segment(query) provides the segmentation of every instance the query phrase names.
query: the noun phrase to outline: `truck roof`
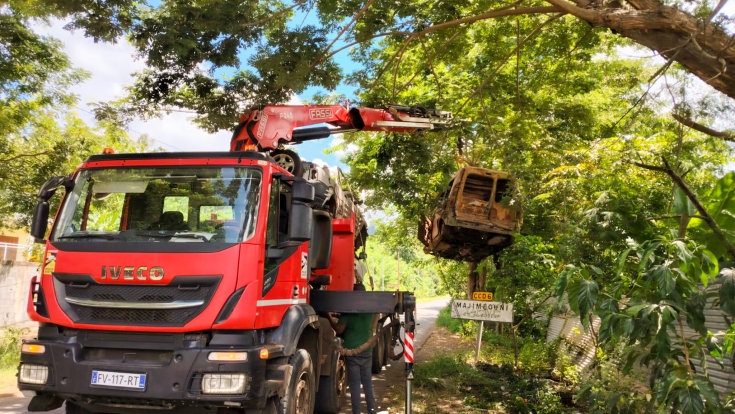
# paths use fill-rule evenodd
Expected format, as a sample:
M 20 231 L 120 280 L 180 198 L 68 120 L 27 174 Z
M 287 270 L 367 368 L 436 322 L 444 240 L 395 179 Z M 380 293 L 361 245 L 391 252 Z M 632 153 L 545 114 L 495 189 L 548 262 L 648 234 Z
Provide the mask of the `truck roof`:
M 125 160 L 145 160 L 191 158 L 236 158 L 262 160 L 273 162 L 275 161 L 268 155 L 263 153 L 252 151 L 237 152 L 222 151 L 218 152 L 166 152 L 144 153 L 138 153 L 102 154 L 92 155 L 85 161 L 87 162 Z

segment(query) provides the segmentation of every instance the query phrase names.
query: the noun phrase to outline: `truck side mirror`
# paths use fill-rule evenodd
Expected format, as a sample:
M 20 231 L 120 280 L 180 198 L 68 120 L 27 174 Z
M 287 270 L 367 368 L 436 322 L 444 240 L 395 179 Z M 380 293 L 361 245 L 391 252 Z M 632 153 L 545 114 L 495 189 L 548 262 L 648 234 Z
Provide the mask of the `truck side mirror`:
M 305 181 L 294 181 L 292 188 L 292 200 L 299 201 L 307 203 L 313 202 L 315 197 L 315 190 L 313 186 L 309 183 Z
M 289 240 L 294 241 L 301 242 L 310 240 L 312 236 L 313 224 L 313 216 L 312 209 L 308 204 L 314 201 L 315 194 L 315 190 L 313 186 L 306 181 L 298 180 L 294 180 L 292 187 L 292 202 L 289 226 Z
M 45 200 L 39 200 L 36 205 L 31 226 L 30 234 L 36 243 L 46 243 L 44 238 L 48 223 L 49 211 L 49 203 Z
M 309 205 L 302 201 L 294 200 L 291 207 L 289 222 L 289 240 L 294 241 L 302 242 L 310 240 L 312 235 L 313 221 L 313 216 L 312 209 Z
M 34 238 L 36 243 L 45 243 L 44 237 L 48 225 L 49 211 L 49 205 L 48 201 L 55 193 L 60 186 L 64 186 L 69 191 L 73 186 L 73 182 L 69 177 L 63 176 L 57 176 L 51 178 L 44 183 L 38 193 L 38 201 L 35 208 L 30 233 Z

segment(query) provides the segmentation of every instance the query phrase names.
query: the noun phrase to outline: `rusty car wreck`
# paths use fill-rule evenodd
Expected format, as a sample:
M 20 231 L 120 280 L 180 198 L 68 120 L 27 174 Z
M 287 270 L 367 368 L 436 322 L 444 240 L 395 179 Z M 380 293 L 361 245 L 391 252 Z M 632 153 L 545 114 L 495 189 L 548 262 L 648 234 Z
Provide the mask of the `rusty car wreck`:
M 522 223 L 522 215 L 518 202 L 513 200 L 511 196 L 516 182 L 508 173 L 475 167 L 464 167 L 455 174 L 448 187 L 436 200 L 436 206 L 431 217 L 427 217 L 419 224 L 418 237 L 425 247 L 424 251 L 439 257 L 461 261 L 478 262 L 512 244 L 513 240 L 513 233 L 519 230 Z

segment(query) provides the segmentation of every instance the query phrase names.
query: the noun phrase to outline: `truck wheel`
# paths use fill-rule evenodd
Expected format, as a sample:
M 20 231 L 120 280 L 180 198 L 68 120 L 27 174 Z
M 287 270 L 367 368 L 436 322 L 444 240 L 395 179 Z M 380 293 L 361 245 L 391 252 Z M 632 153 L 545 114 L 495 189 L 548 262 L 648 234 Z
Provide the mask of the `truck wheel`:
M 292 368 L 291 378 L 284 398 L 276 401 L 276 412 L 279 414 L 312 414 L 314 410 L 315 398 L 315 384 L 314 371 L 311 358 L 307 351 L 303 349 L 297 349 L 289 359 L 289 363 Z
M 387 365 L 392 362 L 392 357 L 395 352 L 392 346 L 392 337 L 390 331 L 386 331 L 383 336 L 384 352 L 383 366 Z
M 288 150 L 279 149 L 277 150 L 271 151 L 270 155 L 278 165 L 293 175 L 300 178 L 303 173 L 303 164 L 300 158 L 294 151 Z
M 373 347 L 372 358 L 372 363 L 371 372 L 374 374 L 379 374 L 382 370 L 384 358 L 384 350 L 383 337 L 379 336 L 376 342 Z
M 345 361 L 338 352 L 334 352 L 331 375 L 328 377 L 322 375 L 319 386 L 319 390 L 316 394 L 316 402 L 315 407 L 317 412 L 328 414 L 336 414 L 340 412 L 343 400 L 343 394 L 345 389 L 346 371 Z

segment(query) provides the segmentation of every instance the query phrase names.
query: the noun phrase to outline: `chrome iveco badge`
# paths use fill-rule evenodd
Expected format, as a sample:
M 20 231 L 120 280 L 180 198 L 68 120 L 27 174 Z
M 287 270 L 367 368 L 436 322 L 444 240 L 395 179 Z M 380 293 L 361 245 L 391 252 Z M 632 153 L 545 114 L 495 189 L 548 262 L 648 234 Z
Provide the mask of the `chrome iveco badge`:
M 164 271 L 162 267 L 150 267 L 142 266 L 138 267 L 132 266 L 102 266 L 101 273 L 101 279 L 104 280 L 108 279 L 108 272 L 109 274 L 109 279 L 114 280 L 118 280 L 122 275 L 122 279 L 127 280 L 137 280 L 144 281 L 149 279 L 155 281 L 159 281 L 163 279 L 164 275 Z

